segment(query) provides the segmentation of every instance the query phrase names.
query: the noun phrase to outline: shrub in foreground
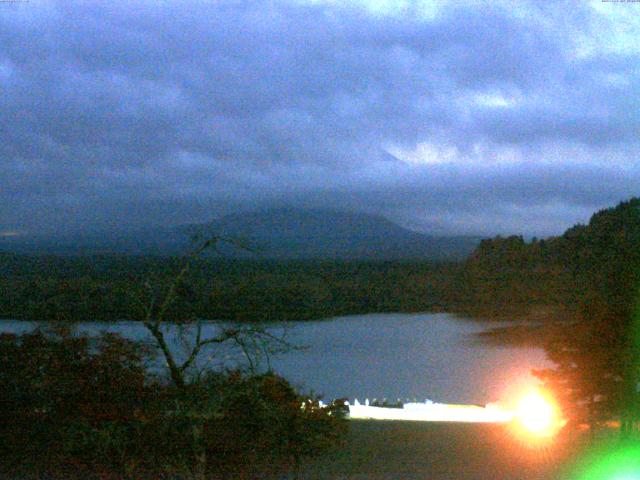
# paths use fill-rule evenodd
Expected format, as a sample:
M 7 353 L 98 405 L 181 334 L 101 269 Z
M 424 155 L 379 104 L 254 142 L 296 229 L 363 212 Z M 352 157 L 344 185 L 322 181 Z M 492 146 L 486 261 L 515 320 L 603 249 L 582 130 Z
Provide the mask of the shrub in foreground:
M 64 327 L 20 335 L 0 334 L 0 473 L 6 477 L 37 478 L 246 478 L 275 476 L 293 468 L 301 458 L 322 452 L 339 442 L 346 427 L 339 407 L 320 408 L 317 401 L 307 399 L 294 390 L 286 380 L 273 374 L 247 375 L 241 372 L 222 372 L 203 374 L 180 391 L 168 383 L 149 375 L 147 367 L 152 351 L 112 333 L 92 338 L 73 334 Z

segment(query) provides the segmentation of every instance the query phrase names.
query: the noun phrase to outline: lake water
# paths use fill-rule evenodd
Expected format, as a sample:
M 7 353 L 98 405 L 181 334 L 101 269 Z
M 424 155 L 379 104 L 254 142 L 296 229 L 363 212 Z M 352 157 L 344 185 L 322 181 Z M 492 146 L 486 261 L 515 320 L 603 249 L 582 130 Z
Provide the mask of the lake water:
M 537 348 L 488 346 L 478 343 L 473 334 L 486 328 L 487 324 L 461 319 L 449 314 L 368 314 L 291 324 L 284 327 L 275 323 L 269 327 L 277 335 L 285 332 L 290 342 L 308 347 L 272 359 L 272 367 L 304 390 L 322 394 L 326 400 L 341 397 L 353 398 L 426 399 L 449 403 L 471 403 L 484 404 L 492 401 L 507 400 L 526 387 L 537 383 L 530 373 L 531 369 L 543 368 L 549 365 L 542 350 Z M 117 332 L 134 339 L 150 339 L 149 335 L 141 324 L 133 322 L 83 323 L 78 326 L 80 330 L 94 333 L 101 331 Z M 221 359 L 229 364 L 240 361 L 237 352 L 212 350 L 204 353 L 202 361 L 216 362 Z M 0 324 L 0 331 L 18 333 L 33 329 L 37 323 L 2 320 Z M 181 350 L 181 340 L 175 328 L 169 328 L 171 342 L 176 351 Z M 203 329 L 204 334 L 213 335 L 221 327 L 215 322 L 207 322 Z

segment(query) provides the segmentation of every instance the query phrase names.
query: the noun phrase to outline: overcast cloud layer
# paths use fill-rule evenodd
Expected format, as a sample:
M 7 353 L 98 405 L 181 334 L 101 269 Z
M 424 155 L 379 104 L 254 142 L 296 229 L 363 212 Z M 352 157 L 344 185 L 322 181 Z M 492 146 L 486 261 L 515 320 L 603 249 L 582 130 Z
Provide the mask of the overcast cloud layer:
M 640 182 L 640 4 L 604 2 L 520 2 L 515 9 L 510 2 L 390 2 L 266 1 L 210 2 L 120 1 L 71 3 L 33 0 L 27 3 L 0 3 L 0 232 L 46 232 L 93 228 L 175 224 L 206 220 L 231 212 L 285 205 L 334 208 L 379 213 L 408 227 L 434 233 L 550 235 L 587 219 L 593 211 L 639 193 Z

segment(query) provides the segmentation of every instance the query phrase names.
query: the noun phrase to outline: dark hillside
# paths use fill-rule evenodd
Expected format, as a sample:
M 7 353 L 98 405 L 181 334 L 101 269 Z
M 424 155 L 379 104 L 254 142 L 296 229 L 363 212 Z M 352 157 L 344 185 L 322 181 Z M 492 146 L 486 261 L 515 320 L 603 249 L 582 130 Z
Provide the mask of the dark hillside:
M 195 224 L 171 227 L 88 232 L 72 234 L 0 237 L 0 251 L 27 254 L 83 255 L 116 254 L 173 256 L 183 254 L 191 248 L 191 236 L 198 234 L 208 237 L 214 235 L 224 237 L 232 241 L 219 244 L 218 257 L 255 259 L 288 260 L 316 259 L 325 260 L 460 260 L 469 255 L 481 239 L 477 237 L 455 236 L 432 236 L 408 230 L 380 216 L 329 210 L 309 210 L 289 208 L 231 215 L 206 224 Z M 239 248 L 236 243 L 249 248 Z
M 415 259 L 446 260 L 462 259 L 471 253 L 481 239 L 474 237 L 443 237 L 431 236 L 408 230 L 382 217 L 358 213 L 323 210 L 305 210 L 288 208 L 228 216 L 206 225 L 194 225 L 186 227 L 189 232 L 205 232 L 240 240 L 252 249 L 252 253 L 227 245 L 221 246 L 221 252 L 226 255 L 250 258 L 348 260 L 353 259 L 376 260 Z
M 598 284 L 607 295 L 617 297 L 613 300 L 616 305 L 627 305 L 629 300 L 624 297 L 637 286 L 640 261 L 640 200 L 635 198 L 614 207 L 602 210 L 594 214 L 587 225 L 576 225 L 560 236 L 526 242 L 521 236 L 499 237 L 483 240 L 465 263 L 463 277 L 456 282 L 461 287 L 459 300 L 463 310 L 480 315 L 494 318 L 525 317 L 532 313 L 553 310 L 559 318 L 565 319 L 578 315 L 585 296 L 592 294 L 594 284 Z

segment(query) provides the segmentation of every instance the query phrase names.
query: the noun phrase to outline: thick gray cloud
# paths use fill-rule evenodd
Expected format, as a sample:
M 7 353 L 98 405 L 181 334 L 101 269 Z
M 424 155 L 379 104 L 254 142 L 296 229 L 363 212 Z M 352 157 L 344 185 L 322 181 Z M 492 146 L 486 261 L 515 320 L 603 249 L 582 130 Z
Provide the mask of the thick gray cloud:
M 279 1 L 222 2 L 42 2 L 0 3 L 0 231 L 42 232 L 94 227 L 184 223 L 237 211 L 279 205 L 327 206 L 380 213 L 413 228 L 435 232 L 552 234 L 587 218 L 592 211 L 635 194 L 639 184 L 640 48 L 626 30 L 640 12 L 634 4 L 521 3 L 517 9 L 499 2 L 442 3 L 430 11 L 419 3 L 395 9 L 380 3 Z

